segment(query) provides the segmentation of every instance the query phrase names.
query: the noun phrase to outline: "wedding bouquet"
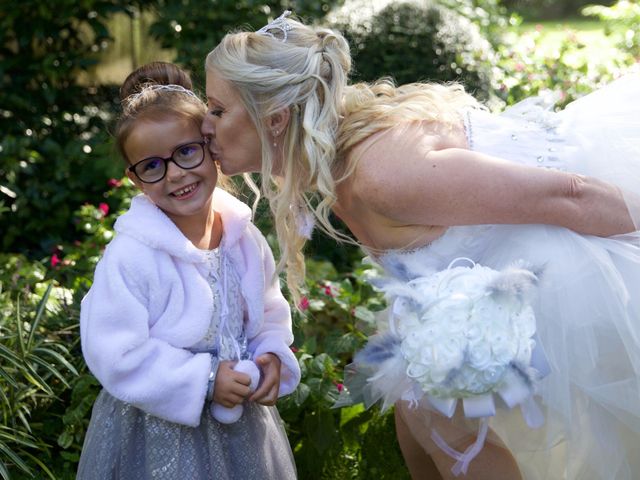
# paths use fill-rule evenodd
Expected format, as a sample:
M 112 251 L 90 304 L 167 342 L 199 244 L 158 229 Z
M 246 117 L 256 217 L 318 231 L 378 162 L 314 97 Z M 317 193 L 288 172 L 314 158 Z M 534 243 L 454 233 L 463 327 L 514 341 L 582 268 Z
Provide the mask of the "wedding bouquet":
M 453 416 L 458 399 L 463 400 L 466 416 L 481 417 L 496 414 L 492 394 L 498 393 L 510 407 L 522 402 L 534 392 L 536 382 L 545 374 L 546 367 L 536 353 L 536 319 L 531 303 L 539 276 L 521 262 L 501 271 L 469 262 L 471 266 L 456 266 L 408 281 L 382 277 L 373 281 L 391 300 L 387 331 L 371 337 L 367 345 L 355 358 L 355 369 L 360 368 L 367 373 L 364 396 L 368 404 L 381 399 L 385 409 L 399 399 L 417 402 L 425 395 L 433 408 L 448 416 Z

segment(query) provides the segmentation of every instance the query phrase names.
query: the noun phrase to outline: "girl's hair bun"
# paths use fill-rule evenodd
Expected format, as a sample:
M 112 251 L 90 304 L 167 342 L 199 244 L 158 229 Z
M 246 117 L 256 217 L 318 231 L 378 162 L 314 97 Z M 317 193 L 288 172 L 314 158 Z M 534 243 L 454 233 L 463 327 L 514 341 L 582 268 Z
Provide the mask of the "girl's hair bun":
M 179 85 L 189 90 L 193 90 L 193 85 L 190 76 L 183 70 L 179 67 L 171 63 L 165 62 L 152 62 L 141 67 L 132 72 L 125 80 L 120 89 L 120 100 L 123 100 L 132 95 L 141 91 L 143 87 L 153 84 L 162 85 Z

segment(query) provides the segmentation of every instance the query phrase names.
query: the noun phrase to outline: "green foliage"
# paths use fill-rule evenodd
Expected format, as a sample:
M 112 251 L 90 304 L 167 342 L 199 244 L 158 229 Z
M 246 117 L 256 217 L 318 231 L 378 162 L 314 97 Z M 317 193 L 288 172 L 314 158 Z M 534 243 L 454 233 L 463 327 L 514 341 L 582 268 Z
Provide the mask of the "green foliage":
M 204 86 L 204 59 L 228 31 L 239 30 L 257 30 L 288 8 L 301 18 L 308 20 L 320 19 L 325 15 L 331 6 L 340 0 L 294 0 L 286 2 L 276 1 L 234 0 L 222 0 L 214 2 L 210 0 L 160 0 L 156 9 L 157 21 L 151 26 L 150 33 L 166 48 L 173 48 L 176 52 L 176 61 L 190 70 L 197 85 Z
M 502 0 L 503 5 L 510 10 L 515 12 L 527 19 L 539 20 L 548 19 L 558 19 L 577 16 L 582 7 L 595 3 L 593 0 Z M 616 0 L 598 0 L 599 4 L 611 5 Z
M 0 144 L 2 159 L 0 166 L 0 229 L 3 233 L 0 246 L 4 251 L 47 252 L 56 243 L 68 238 L 67 220 L 78 205 L 96 198 L 106 187 L 105 183 L 117 165 L 110 154 L 106 124 L 114 110 L 114 92 L 108 89 L 81 85 L 78 81 L 79 74 L 95 63 L 97 53 L 104 49 L 110 39 L 104 22 L 111 13 L 125 10 L 122 2 L 102 0 L 82 1 L 62 0 L 48 3 L 32 0 L 17 3 L 0 0 L 0 130 L 3 134 Z
M 382 2 L 380 10 L 376 10 L 368 2 L 352 0 L 330 17 L 347 36 L 353 48 L 356 80 L 372 81 L 382 76 L 391 76 L 400 84 L 424 80 L 433 81 L 460 81 L 480 98 L 488 99 L 494 90 L 492 65 L 495 61 L 493 47 L 482 35 L 479 27 L 457 12 L 437 3 L 419 3 L 410 1 Z
M 510 105 L 530 96 L 552 94 L 557 100 L 557 107 L 562 107 L 574 100 L 596 89 L 627 69 L 635 61 L 632 53 L 619 50 L 619 54 L 610 56 L 597 63 L 592 61 L 589 56 L 581 53 L 586 46 L 573 31 L 568 31 L 556 44 L 552 55 L 545 54 L 541 44 L 543 37 L 543 32 L 541 28 L 523 36 L 517 46 L 507 45 L 498 49 L 500 70 L 503 72 L 500 79 L 501 87 L 497 90 L 498 95 L 506 104 Z
M 80 300 L 90 285 L 93 271 L 105 245 L 112 237 L 115 218 L 127 207 L 135 188 L 127 179 L 111 179 L 111 188 L 99 205 L 84 204 L 78 209 L 74 217 L 77 233 L 83 240 L 57 246 L 53 254 L 45 259 L 49 269 L 39 262 L 31 262 L 21 255 L 0 254 L 0 311 L 4 320 L 0 327 L 0 399 L 3 417 L 0 439 L 0 458 L 8 469 L 33 473 L 37 479 L 46 474 L 50 479 L 75 478 L 75 472 L 93 403 L 99 389 L 98 381 L 87 372 L 79 347 L 78 324 Z
M 604 22 L 606 32 L 611 35 L 613 31 L 618 31 L 622 29 L 624 32 L 619 44 L 620 49 L 633 55 L 636 59 L 640 57 L 640 2 L 632 0 L 620 0 L 609 8 L 601 5 L 592 5 L 583 9 L 582 14 L 589 16 L 595 16 Z
M 70 387 L 70 381 L 78 374 L 71 352 L 76 334 L 63 323 L 69 308 L 71 292 L 52 283 L 36 283 L 33 291 L 13 274 L 5 269 L 7 265 L 24 262 L 24 258 L 2 255 L 0 261 L 2 265 L 1 276 L 3 286 L 10 285 L 13 289 L 0 292 L 0 306 L 5 313 L 8 309 L 14 314 L 5 316 L 0 324 L 0 413 L 2 417 L 0 428 L 0 477 L 7 479 L 12 468 L 31 476 L 37 471 L 51 479 L 56 479 L 50 464 L 42 457 L 50 453 L 57 435 L 55 431 L 47 430 L 40 416 L 43 411 L 54 420 L 53 410 L 60 400 L 59 394 Z M 40 273 L 41 267 L 35 266 L 34 270 Z
M 383 414 L 376 407 L 365 411 L 361 404 L 336 410 L 333 406 L 343 387 L 343 372 L 354 352 L 363 346 L 368 335 L 374 331 L 376 315 L 385 307 L 383 299 L 365 282 L 366 268 L 359 267 L 346 276 L 338 274 L 330 262 L 308 260 L 307 265 L 307 277 L 306 288 L 294 320 L 295 350 L 301 367 L 302 375 L 301 383 L 295 393 L 280 400 L 278 407 L 286 423 L 300 478 L 339 479 L 404 479 L 409 477 L 396 441 L 393 415 L 387 412 Z

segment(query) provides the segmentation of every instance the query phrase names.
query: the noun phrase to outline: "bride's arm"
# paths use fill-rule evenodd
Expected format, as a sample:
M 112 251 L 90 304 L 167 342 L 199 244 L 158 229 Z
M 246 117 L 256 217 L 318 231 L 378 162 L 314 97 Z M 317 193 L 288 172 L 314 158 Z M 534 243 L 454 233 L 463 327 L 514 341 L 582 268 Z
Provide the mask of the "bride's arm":
M 357 180 L 354 184 L 359 196 L 374 210 L 400 223 L 448 226 L 478 224 L 548 224 L 566 227 L 581 233 L 605 236 L 631 232 L 635 229 L 622 195 L 617 187 L 596 179 L 560 171 L 520 165 L 461 148 L 429 149 L 429 141 L 397 143 L 381 140 L 375 149 L 368 150 L 360 160 L 357 170 Z

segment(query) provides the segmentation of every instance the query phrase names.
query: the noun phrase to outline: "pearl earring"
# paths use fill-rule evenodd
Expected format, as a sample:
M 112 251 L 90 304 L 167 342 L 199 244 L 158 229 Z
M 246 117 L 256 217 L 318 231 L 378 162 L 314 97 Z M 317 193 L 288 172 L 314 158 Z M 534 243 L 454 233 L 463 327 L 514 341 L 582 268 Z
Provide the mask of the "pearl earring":
M 279 131 L 274 131 L 274 136 L 273 147 L 276 148 L 277 146 L 277 136 L 279 135 Z

